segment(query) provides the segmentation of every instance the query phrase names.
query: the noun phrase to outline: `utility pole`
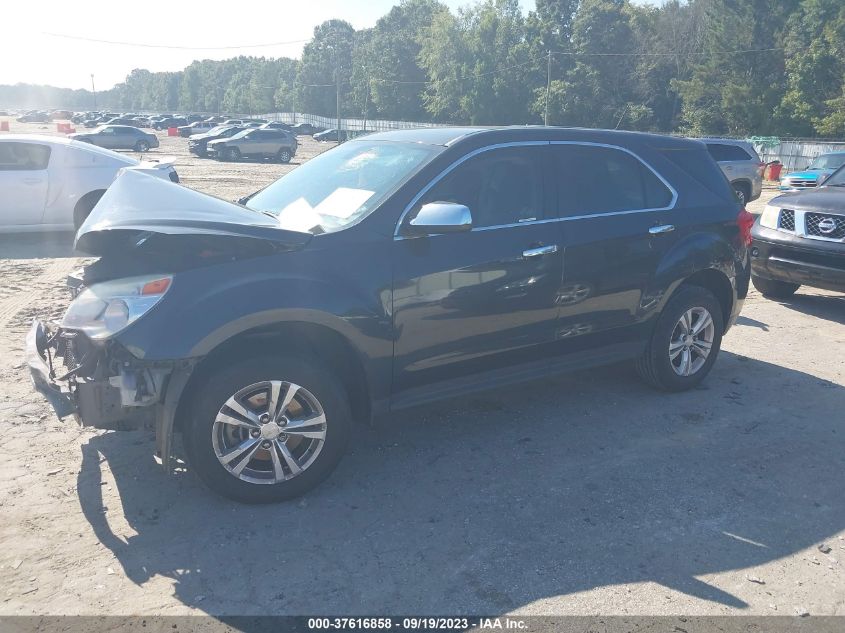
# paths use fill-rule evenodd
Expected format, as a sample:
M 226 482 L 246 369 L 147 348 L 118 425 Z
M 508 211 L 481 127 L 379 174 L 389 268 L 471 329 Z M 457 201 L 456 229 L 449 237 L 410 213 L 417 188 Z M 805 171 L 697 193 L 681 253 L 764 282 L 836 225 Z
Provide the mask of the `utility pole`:
M 364 119 L 362 132 L 366 131 L 368 114 L 369 97 L 370 87 L 369 75 L 368 75 L 366 66 L 364 69 L 364 73 L 366 84 L 365 96 Z
M 96 110 L 96 93 L 94 81 L 94 75 L 93 73 L 90 75 L 91 79 L 92 90 L 93 100 L 93 109 Z
M 339 144 L 341 139 L 341 134 L 340 130 L 341 126 L 340 101 L 340 71 L 339 56 L 336 48 L 335 52 L 336 62 L 336 105 L 337 127 L 337 140 Z
M 551 50 L 548 50 L 547 69 L 547 82 L 545 100 L 544 125 L 548 126 L 549 105 L 550 91 L 551 69 Z
M 295 125 L 297 122 L 297 115 L 296 100 L 297 94 L 295 79 L 292 85 L 293 95 L 292 97 L 293 101 L 293 124 Z

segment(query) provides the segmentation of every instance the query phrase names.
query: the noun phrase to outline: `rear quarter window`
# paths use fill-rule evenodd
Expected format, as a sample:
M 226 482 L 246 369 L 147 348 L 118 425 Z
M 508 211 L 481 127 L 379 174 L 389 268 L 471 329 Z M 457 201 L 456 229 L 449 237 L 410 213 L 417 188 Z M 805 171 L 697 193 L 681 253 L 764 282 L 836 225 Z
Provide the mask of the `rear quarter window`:
M 704 149 L 692 149 L 661 149 L 662 154 L 690 177 L 700 183 L 709 190 L 723 199 L 733 201 L 735 200 L 735 196 L 728 180 L 709 152 Z

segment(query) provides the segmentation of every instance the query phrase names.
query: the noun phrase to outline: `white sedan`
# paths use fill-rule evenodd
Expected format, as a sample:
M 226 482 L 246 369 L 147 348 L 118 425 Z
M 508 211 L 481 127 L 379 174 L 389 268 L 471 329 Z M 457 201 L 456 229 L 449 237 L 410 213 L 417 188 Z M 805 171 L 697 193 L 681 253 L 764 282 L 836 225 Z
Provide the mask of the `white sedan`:
M 175 182 L 179 180 L 171 160 L 140 162 L 132 157 L 68 138 L 39 135 L 0 135 L 0 232 L 58 231 L 78 229 L 121 169 L 140 171 Z

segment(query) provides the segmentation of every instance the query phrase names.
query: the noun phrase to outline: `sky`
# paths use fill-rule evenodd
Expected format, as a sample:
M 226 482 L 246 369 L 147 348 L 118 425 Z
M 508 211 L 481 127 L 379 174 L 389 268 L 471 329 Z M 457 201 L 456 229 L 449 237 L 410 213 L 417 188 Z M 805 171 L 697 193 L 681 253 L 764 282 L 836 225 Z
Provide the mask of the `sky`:
M 305 40 L 310 39 L 315 26 L 332 17 L 347 20 L 357 29 L 370 27 L 399 0 L 311 0 L 305 3 L 286 0 L 250 0 L 239 15 L 239 3 L 186 0 L 158 3 L 118 2 L 81 4 L 60 0 L 38 0 L 32 4 L 26 1 L 4 3 L 1 19 L 4 25 L 0 48 L 0 84 L 29 83 L 71 88 L 91 88 L 91 74 L 97 90 L 105 90 L 122 81 L 132 69 L 143 68 L 153 71 L 178 71 L 197 59 L 224 59 L 242 54 L 271 57 L 299 57 Z M 148 45 L 144 47 L 91 42 L 61 36 Z M 232 47 L 227 49 L 181 50 L 149 46 L 214 47 Z M 452 9 L 471 4 L 473 0 L 442 0 Z M 520 0 L 524 11 L 534 9 L 534 0 Z M 267 43 L 284 43 L 271 46 L 254 46 Z

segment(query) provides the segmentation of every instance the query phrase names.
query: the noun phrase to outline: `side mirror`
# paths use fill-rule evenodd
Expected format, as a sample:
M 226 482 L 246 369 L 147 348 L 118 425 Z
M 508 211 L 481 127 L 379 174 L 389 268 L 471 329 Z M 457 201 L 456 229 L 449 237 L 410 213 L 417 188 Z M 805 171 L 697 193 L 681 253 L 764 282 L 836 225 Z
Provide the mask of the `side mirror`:
M 432 202 L 422 206 L 416 216 L 406 225 L 404 233 L 408 235 L 426 235 L 462 232 L 472 230 L 472 216 L 469 208 L 465 205 L 448 202 Z

